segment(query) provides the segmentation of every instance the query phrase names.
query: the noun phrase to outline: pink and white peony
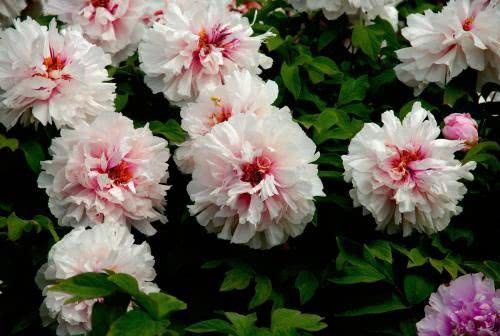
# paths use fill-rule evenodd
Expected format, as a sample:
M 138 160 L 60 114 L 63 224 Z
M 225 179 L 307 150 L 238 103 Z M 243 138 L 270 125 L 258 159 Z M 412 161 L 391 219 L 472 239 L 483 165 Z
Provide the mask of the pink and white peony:
M 7 26 L 11 24 L 13 20 L 21 14 L 21 13 L 27 6 L 26 0 L 0 0 L 0 26 Z
M 81 121 L 90 121 L 101 113 L 114 110 L 115 84 L 105 82 L 109 80 L 106 66 L 110 64 L 110 59 L 102 50 L 86 41 L 78 29 L 66 29 L 58 32 L 54 19 L 48 29 L 29 18 L 24 21 L 14 21 L 14 28 L 9 28 L 0 33 L 0 122 L 10 129 L 19 121 L 23 124 L 38 123 L 45 125 L 53 123 L 59 128 L 68 126 L 73 127 Z
M 469 67 L 479 72 L 478 87 L 487 82 L 500 82 L 500 32 L 497 27 L 500 20 L 500 6 L 498 1 L 480 0 L 451 0 L 439 14 L 428 10 L 423 14 L 413 14 L 408 17 L 408 26 L 402 30 L 403 36 L 410 42 L 411 46 L 397 51 L 397 55 L 402 63 L 395 67 L 397 77 L 405 84 L 415 88 L 415 93 L 419 94 L 429 83 L 435 83 L 442 87 Z
M 465 141 L 465 150 L 467 150 L 478 143 L 479 138 L 478 131 L 478 126 L 477 122 L 473 119 L 469 113 L 453 113 L 444 118 L 445 126 L 442 131 L 443 135 L 446 139 L 453 140 L 461 140 Z
M 52 15 L 56 15 L 58 19 L 70 25 L 76 25 L 80 26 L 86 38 L 91 42 L 103 48 L 105 52 L 111 55 L 113 64 L 117 64 L 124 60 L 135 52 L 144 32 L 145 27 L 143 18 L 146 13 L 147 5 L 149 1 L 139 0 L 47 0 L 44 10 L 46 14 Z
M 48 262 L 41 268 L 36 280 L 43 290 L 44 300 L 40 310 L 45 326 L 56 320 L 58 324 L 57 331 L 57 336 L 78 335 L 85 334 L 91 330 L 91 317 L 93 305 L 98 300 L 88 300 L 75 303 L 64 304 L 66 300 L 70 299 L 71 295 L 49 290 L 52 283 L 88 272 L 103 272 L 107 270 L 132 275 L 138 282 L 139 288 L 147 293 L 158 292 L 158 287 L 152 282 L 156 276 L 154 268 L 154 260 L 147 241 L 139 245 L 134 243 L 134 237 L 126 227 L 115 224 L 108 223 L 86 230 L 82 227 L 74 229 L 53 246 L 49 253 Z
M 293 5 L 294 8 L 300 11 L 311 11 L 322 10 L 326 18 L 330 20 L 335 20 L 344 14 L 348 15 L 351 20 L 356 21 L 360 19 L 369 24 L 378 16 L 385 20 L 389 21 L 395 30 L 397 30 L 398 22 L 398 12 L 396 7 L 402 0 L 288 0 L 289 3 Z
M 437 139 L 441 131 L 431 113 L 422 108 L 420 103 L 415 103 L 411 111 L 402 122 L 394 115 L 393 111 L 388 111 L 382 114 L 383 127 L 368 122 L 364 127 L 352 140 L 349 146 L 348 154 L 342 157 L 345 170 L 345 180 L 352 183 L 354 188 L 349 192 L 356 206 L 362 206 L 365 213 L 371 213 L 377 222 L 377 230 L 387 230 L 390 234 L 401 230 L 405 237 L 415 230 L 429 234 L 440 231 L 447 227 L 452 216 L 459 214 L 463 209 L 456 204 L 466 195 L 467 189 L 459 180 L 463 178 L 473 180 L 471 172 L 475 167 L 475 162 L 469 162 L 463 166 L 454 156 L 455 152 L 464 148 L 464 142 L 442 139 Z
M 49 196 L 49 206 L 53 214 L 59 221 L 60 226 L 90 227 L 104 223 L 118 223 L 136 228 L 148 236 L 157 232 L 150 223 L 156 221 L 166 222 L 166 218 L 163 214 L 166 202 L 165 197 L 169 187 L 165 185 L 168 177 L 168 166 L 169 152 L 166 141 L 153 135 L 147 126 L 135 130 L 131 120 L 117 113 L 106 113 L 97 117 L 93 123 L 83 123 L 73 130 L 61 130 L 61 137 L 54 139 L 50 149 L 53 159 L 42 162 L 42 171 L 38 180 L 39 187 L 44 188 Z
M 190 208 L 191 214 L 196 216 L 198 222 L 210 232 L 216 232 L 219 238 L 228 240 L 237 244 L 246 244 L 253 248 L 266 249 L 284 243 L 289 236 L 295 237 L 301 234 L 312 219 L 315 211 L 314 197 L 324 195 L 322 183 L 318 176 L 317 166 L 312 164 L 319 156 L 315 145 L 298 125 L 292 121 L 290 113 L 283 111 L 277 111 L 260 118 L 254 114 L 248 113 L 235 115 L 226 122 L 216 125 L 208 134 L 201 138 L 194 151 L 194 166 L 193 179 L 188 186 L 188 192 L 194 203 Z
M 265 82 L 257 76 L 253 75 L 247 70 L 237 70 L 226 77 L 224 84 L 218 86 L 213 90 L 203 91 L 194 103 L 189 103 L 181 109 L 182 122 L 181 126 L 187 132 L 189 139 L 178 148 L 175 154 L 175 160 L 180 169 L 185 173 L 192 173 L 194 163 L 192 156 L 193 147 L 199 138 L 207 134 L 216 125 L 226 121 L 234 115 L 245 113 L 250 113 L 261 117 L 278 110 L 278 108 L 272 105 L 278 96 L 279 90 L 277 84 L 270 80 Z M 287 107 L 284 111 L 288 111 Z
M 166 98 L 173 102 L 192 101 L 202 92 L 214 88 L 223 83 L 226 76 L 239 69 L 246 69 L 255 74 L 260 73 L 260 67 L 269 68 L 272 63 L 272 59 L 260 53 L 259 49 L 262 43 L 271 33 L 255 36 L 248 20 L 239 13 L 230 11 L 227 0 L 181 2 L 174 0 L 169 0 L 163 22 L 154 23 L 152 28 L 148 29 L 139 47 L 139 55 L 141 63 L 141 68 L 146 74 L 145 79 L 146 83 L 154 93 L 163 92 Z

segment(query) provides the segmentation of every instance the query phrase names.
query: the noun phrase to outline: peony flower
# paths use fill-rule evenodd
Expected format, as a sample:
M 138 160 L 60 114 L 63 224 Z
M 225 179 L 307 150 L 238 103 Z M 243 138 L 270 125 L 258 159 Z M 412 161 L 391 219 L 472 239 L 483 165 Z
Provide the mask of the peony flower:
M 436 293 L 432 294 L 429 300 L 429 305 L 425 307 L 425 318 L 417 323 L 418 336 L 449 336 L 453 335 L 482 336 L 496 336 L 500 334 L 500 290 L 495 291 L 494 282 L 490 279 L 483 277 L 483 273 L 467 274 L 460 277 L 453 281 L 448 285 L 441 285 Z
M 209 90 L 202 92 L 195 102 L 189 103 L 181 109 L 182 122 L 181 126 L 188 133 L 189 139 L 178 148 L 175 155 L 176 162 L 180 169 L 185 173 L 192 173 L 193 167 L 192 151 L 197 139 L 207 134 L 216 125 L 229 119 L 234 115 L 245 113 L 251 113 L 261 117 L 279 109 L 271 105 L 277 99 L 279 91 L 277 84 L 272 81 L 265 82 L 257 76 L 253 75 L 247 70 L 242 71 L 237 71 L 227 76 L 223 85 L 220 85 L 213 90 Z M 287 107 L 284 111 L 288 111 Z
M 439 14 L 428 10 L 423 14 L 413 14 L 408 17 L 408 26 L 402 30 L 402 34 L 410 42 L 411 47 L 401 49 L 397 51 L 397 55 L 402 63 L 395 67 L 396 75 L 403 83 L 415 88 L 415 93 L 419 94 L 429 83 L 435 83 L 442 87 L 469 67 L 480 72 L 478 82 L 479 87 L 487 81 L 500 82 L 500 33 L 498 29 L 498 23 L 500 19 L 500 7 L 497 1 L 477 0 L 451 0 Z
M 88 300 L 75 303 L 64 304 L 72 295 L 50 290 L 51 285 L 55 282 L 88 272 L 103 272 L 109 270 L 118 273 L 126 273 L 137 279 L 140 289 L 146 293 L 159 292 L 158 287 L 152 282 L 156 276 L 154 268 L 154 258 L 151 254 L 149 245 L 145 242 L 139 245 L 134 243 L 134 237 L 126 227 L 110 223 L 86 230 L 82 227 L 73 230 L 53 246 L 49 253 L 48 262 L 41 268 L 37 277 L 37 282 L 43 290 L 44 299 L 40 311 L 45 325 L 49 324 L 54 320 L 58 322 L 57 336 L 76 335 L 81 335 L 91 330 L 91 316 L 93 305 L 97 300 Z
M 465 150 L 469 149 L 473 146 L 478 143 L 478 126 L 477 122 L 473 119 L 469 113 L 453 113 L 444 118 L 445 126 L 442 131 L 443 136 L 447 139 L 452 140 L 465 140 Z
M 290 113 L 283 111 L 277 111 L 260 118 L 254 114 L 248 113 L 235 115 L 226 122 L 216 125 L 210 133 L 200 139 L 194 151 L 194 166 L 193 179 L 188 186 L 188 192 L 195 205 L 189 206 L 191 214 L 196 216 L 198 222 L 210 232 L 216 232 L 219 238 L 228 240 L 237 244 L 246 244 L 253 248 L 266 249 L 284 243 L 289 236 L 295 237 L 301 234 L 312 219 L 315 211 L 314 196 L 323 196 L 323 188 L 316 165 L 312 164 L 319 156 L 315 145 L 297 124 L 292 121 Z
M 464 148 L 463 141 L 439 139 L 440 130 L 432 114 L 421 107 L 421 103 L 415 103 L 411 111 L 402 122 L 394 115 L 393 111 L 388 111 L 382 114 L 383 127 L 372 123 L 365 124 L 364 128 L 353 138 L 349 146 L 348 154 L 342 157 L 345 170 L 345 180 L 354 184 L 350 194 L 356 206 L 362 206 L 365 213 L 371 213 L 377 222 L 377 230 L 387 230 L 390 234 L 402 230 L 405 237 L 415 230 L 429 234 L 445 229 L 452 216 L 459 214 L 463 209 L 456 204 L 466 195 L 467 189 L 459 180 L 463 178 L 473 180 L 471 172 L 475 167 L 475 162 L 469 162 L 464 165 L 454 158 L 454 153 Z
M 112 60 L 115 65 L 126 59 L 134 53 L 137 49 L 138 44 L 143 35 L 145 27 L 143 20 L 147 7 L 147 3 L 154 0 L 47 0 L 44 10 L 46 14 L 53 15 L 57 15 L 58 19 L 68 24 L 81 26 L 84 36 L 91 42 L 103 48 L 105 52 L 112 56 Z
M 146 26 L 151 27 L 154 22 L 159 22 L 164 23 L 164 16 L 168 2 L 168 0 L 149 0 L 145 12 L 145 13 L 142 19 Z
M 14 28 L 7 29 L 0 33 L 0 122 L 8 128 L 12 127 L 20 120 L 21 124 L 38 123 L 45 125 L 53 123 L 59 128 L 66 126 L 74 127 L 78 122 L 91 120 L 101 113 L 114 110 L 115 84 L 106 82 L 109 78 L 105 67 L 110 63 L 109 57 L 104 54 L 101 49 L 87 42 L 78 29 L 68 29 L 58 32 L 54 19 L 48 29 L 29 18 L 25 21 L 14 21 Z
M 396 7 L 402 0 L 288 0 L 289 3 L 293 5 L 294 8 L 300 11 L 311 11 L 322 10 L 326 18 L 330 20 L 335 20 L 344 14 L 348 15 L 351 20 L 355 22 L 361 20 L 368 24 L 372 23 L 374 19 L 378 16 L 385 20 L 389 21 L 395 30 L 397 30 L 398 20 L 398 12 Z
M 164 16 L 164 23 L 155 23 L 146 33 L 139 47 L 139 54 L 142 70 L 146 73 L 145 80 L 154 93 L 163 92 L 166 98 L 174 102 L 193 101 L 201 92 L 214 88 L 224 82 L 224 78 L 237 69 L 246 69 L 255 74 L 260 72 L 259 66 L 263 68 L 269 68 L 273 62 L 270 58 L 258 52 L 264 39 L 271 35 L 271 33 L 255 36 L 247 18 L 242 17 L 240 13 L 228 11 L 227 0 L 181 2 L 170 0 Z
M 0 26 L 7 26 L 11 24 L 13 20 L 21 14 L 22 10 L 24 10 L 27 5 L 26 0 L 0 0 Z
M 134 129 L 132 121 L 118 113 L 106 113 L 97 117 L 93 123 L 80 125 L 74 130 L 61 130 L 61 137 L 54 139 L 49 151 L 53 156 L 52 160 L 42 162 L 42 171 L 38 180 L 39 187 L 45 189 L 49 197 L 49 207 L 61 226 L 90 227 L 102 223 L 118 223 L 133 226 L 145 234 L 152 235 L 157 231 L 149 223 L 156 221 L 166 222 L 166 218 L 163 214 L 166 202 L 165 197 L 169 187 L 163 184 L 167 182 L 169 153 L 166 140 L 153 136 L 147 125 L 143 128 Z

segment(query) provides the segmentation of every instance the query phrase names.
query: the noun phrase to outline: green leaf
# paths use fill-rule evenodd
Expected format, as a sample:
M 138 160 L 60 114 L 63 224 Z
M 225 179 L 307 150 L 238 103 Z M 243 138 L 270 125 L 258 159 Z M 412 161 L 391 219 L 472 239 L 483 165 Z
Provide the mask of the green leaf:
M 117 274 L 112 274 L 108 276 L 108 280 L 113 283 L 120 289 L 125 293 L 129 294 L 130 296 L 134 296 L 138 294 L 140 291 L 139 289 L 137 280 L 132 276 L 128 274 L 125 274 L 119 273 Z
M 386 298 L 381 300 L 377 300 L 377 302 L 373 304 L 365 304 L 358 308 L 345 311 L 335 315 L 341 317 L 354 317 L 367 315 L 380 314 L 395 311 L 407 309 L 407 307 L 397 295 L 393 294 L 390 298 Z
M 468 95 L 466 91 L 463 89 L 448 85 L 447 87 L 446 85 L 444 92 L 443 103 L 451 107 L 454 107 L 455 103 L 460 99 L 463 97 Z
M 354 26 L 352 37 L 352 42 L 353 46 L 362 50 L 368 57 L 374 61 L 376 61 L 378 56 L 380 52 L 383 39 L 383 33 L 377 30 L 372 26 L 366 26 L 362 23 L 361 23 Z
M 426 277 L 414 274 L 407 274 L 404 280 L 404 292 L 407 299 L 409 303 L 414 304 L 418 304 L 427 299 L 435 289 L 434 284 L 429 280 Z
M 89 336 L 98 336 L 107 335 L 108 330 L 111 326 L 118 318 L 126 313 L 130 300 L 127 295 L 119 295 L 115 297 L 112 296 L 107 298 L 102 302 L 97 302 L 93 305 L 92 312 L 91 320 L 92 324 L 92 329 Z
M 12 151 L 14 151 L 18 149 L 19 145 L 19 141 L 16 139 L 10 138 L 6 138 L 5 135 L 1 134 L 0 135 L 0 149 L 7 148 L 8 148 Z
M 264 276 L 257 276 L 255 279 L 256 284 L 255 285 L 255 293 L 249 304 L 249 309 L 253 309 L 259 306 L 268 301 L 271 296 L 272 292 L 272 285 L 271 281 L 268 277 Z
M 297 65 L 289 65 L 283 62 L 280 73 L 283 80 L 285 86 L 293 95 L 297 99 L 299 98 L 302 90 L 302 84 L 300 76 L 299 69 Z
M 497 142 L 491 141 L 484 141 L 486 142 L 481 142 L 470 149 L 463 160 L 463 163 L 466 163 L 470 161 L 478 161 L 478 157 L 481 153 L 490 152 L 500 152 L 500 146 Z
M 127 94 L 118 94 L 115 99 L 115 108 L 117 112 L 121 112 L 127 106 L 128 102 L 129 95 Z
M 241 290 L 248 287 L 254 275 L 253 271 L 245 267 L 238 266 L 226 272 L 225 277 L 219 291 Z
M 266 45 L 269 51 L 272 51 L 277 49 L 285 43 L 285 39 L 284 41 L 280 36 L 275 36 L 266 40 Z
M 170 141 L 178 144 L 184 142 L 186 135 L 177 121 L 173 119 L 169 119 L 165 124 L 159 121 L 153 121 L 149 123 L 149 127 L 153 133 L 153 134 L 157 135 L 162 136 Z
M 213 320 L 208 320 L 196 323 L 185 329 L 188 331 L 194 333 L 209 333 L 216 332 L 229 335 L 234 335 L 235 330 L 231 324 L 226 321 L 218 319 L 211 319 Z
M 50 291 L 62 292 L 74 296 L 74 300 L 70 300 L 71 302 L 104 297 L 114 294 L 116 292 L 117 288 L 112 282 L 108 280 L 108 275 L 104 273 L 83 273 L 62 281 L 49 288 Z
M 231 312 L 226 312 L 225 315 L 231 322 L 233 325 L 235 332 L 237 336 L 253 336 L 254 334 L 253 332 L 255 328 L 255 324 L 257 320 L 256 314 L 244 315 L 239 314 Z
M 178 299 L 173 296 L 161 292 L 159 293 L 151 293 L 147 296 L 155 303 L 156 309 L 154 316 L 156 319 L 160 319 L 165 318 L 170 314 L 174 312 L 183 310 L 187 309 L 187 304 L 184 302 Z
M 6 222 L 8 230 L 7 234 L 10 241 L 16 241 L 20 239 L 23 233 L 23 232 L 28 231 L 31 225 L 30 221 L 19 218 L 15 213 L 11 213 L 7 219 L 6 217 Z
M 374 257 L 392 264 L 393 261 L 392 252 L 391 246 L 389 242 L 382 240 L 376 240 L 366 246 L 368 250 L 373 256 Z
M 349 78 L 343 82 L 341 88 L 338 101 L 339 106 L 345 105 L 354 101 L 361 101 L 365 98 L 367 89 L 369 88 L 369 81 L 367 75 L 364 75 L 356 79 Z
M 296 279 L 295 284 L 295 288 L 297 288 L 299 292 L 300 298 L 300 304 L 304 304 L 310 300 L 314 295 L 319 286 L 319 281 L 313 273 L 306 271 L 300 271 Z
M 323 56 L 319 56 L 314 58 L 313 59 L 310 63 L 307 63 L 322 73 L 326 75 L 332 76 L 337 75 L 342 75 L 342 73 L 339 69 L 336 63 L 331 59 L 327 57 Z
M 29 140 L 20 144 L 20 149 L 23 151 L 26 161 L 33 172 L 39 173 L 41 169 L 41 163 L 45 158 L 44 150 L 40 144 L 32 140 Z
M 144 336 L 161 336 L 166 330 L 169 324 L 169 322 L 165 320 L 161 321 L 154 321 L 149 315 L 142 311 L 137 309 L 128 312 L 127 314 L 121 317 L 113 323 L 107 335 L 105 336 L 135 336 L 139 335 Z
M 338 33 L 337 30 L 331 29 L 327 29 L 329 30 L 325 30 L 320 36 L 318 40 L 318 50 L 320 51 L 330 44 L 337 36 Z
M 274 310 L 271 317 L 271 326 L 273 335 L 280 333 L 280 335 L 287 335 L 282 332 L 290 332 L 294 330 L 303 330 L 312 332 L 319 331 L 327 327 L 326 323 L 322 322 L 323 318 L 321 316 L 310 314 L 304 314 L 299 311 L 285 308 Z

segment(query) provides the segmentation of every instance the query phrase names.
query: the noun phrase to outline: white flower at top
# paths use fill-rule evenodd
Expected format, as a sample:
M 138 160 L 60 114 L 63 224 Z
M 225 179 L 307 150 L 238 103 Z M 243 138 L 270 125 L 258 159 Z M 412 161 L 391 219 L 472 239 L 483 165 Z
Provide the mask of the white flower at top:
M 390 22 L 394 29 L 397 30 L 398 20 L 398 12 L 396 7 L 402 0 L 289 0 L 287 1 L 300 11 L 311 11 L 322 10 L 326 18 L 330 20 L 335 20 L 346 13 L 352 20 L 356 20 L 360 18 L 367 24 L 371 23 L 377 16 Z
M 487 82 L 495 82 L 500 83 L 500 31 L 497 26 L 500 21 L 500 6 L 498 1 L 476 0 L 451 0 L 438 14 L 428 10 L 423 14 L 413 14 L 408 17 L 407 22 L 408 26 L 402 30 L 403 36 L 410 42 L 411 46 L 397 51 L 397 55 L 402 63 L 395 67 L 396 75 L 403 83 L 415 88 L 415 93 L 419 94 L 429 83 L 435 83 L 442 87 L 469 67 L 479 72 L 478 87 Z
M 257 76 L 252 74 L 247 70 L 237 70 L 226 77 L 223 85 L 219 85 L 213 90 L 207 90 L 202 92 L 195 102 L 189 103 L 181 109 L 182 122 L 181 126 L 189 134 L 189 140 L 182 144 L 177 150 L 175 155 L 176 163 L 184 173 L 191 173 L 193 168 L 192 150 L 196 143 L 197 139 L 206 134 L 216 125 L 226 121 L 233 116 L 242 113 L 251 113 L 261 117 L 271 112 L 279 110 L 278 108 L 272 105 L 278 96 L 279 90 L 277 84 L 272 81 L 265 82 Z M 288 112 L 288 107 L 284 109 Z
M 260 47 L 264 39 L 271 34 L 253 36 L 253 31 L 247 19 L 239 13 L 230 11 L 227 0 L 197 1 L 190 2 L 170 0 L 167 6 L 163 21 L 153 24 L 153 27 L 148 29 L 139 47 L 139 55 L 141 62 L 141 68 L 146 74 L 145 81 L 154 93 L 163 92 L 166 98 L 173 102 L 192 101 L 203 91 L 214 88 L 222 83 L 227 75 L 238 69 L 247 69 L 255 74 L 260 72 L 260 67 L 269 69 L 273 60 L 259 52 Z
M 87 300 L 76 303 L 65 304 L 66 300 L 70 299 L 71 295 L 49 290 L 53 283 L 87 272 L 103 272 L 109 270 L 118 273 L 125 273 L 134 277 L 138 282 L 140 289 L 146 293 L 159 292 L 158 287 L 152 282 L 156 276 L 154 268 L 154 258 L 151 254 L 149 245 L 145 242 L 139 245 L 134 243 L 134 238 L 127 228 L 116 224 L 107 223 L 87 230 L 81 227 L 73 230 L 53 246 L 49 253 L 48 262 L 40 270 L 37 276 L 37 283 L 43 290 L 44 300 L 40 310 L 45 326 L 56 320 L 58 324 L 57 336 L 78 335 L 84 334 L 92 330 L 91 317 L 93 305 L 98 300 Z
M 163 214 L 166 202 L 165 198 L 167 189 L 168 167 L 169 152 L 166 141 L 153 135 L 147 126 L 135 129 L 131 120 L 118 113 L 111 112 L 98 116 L 92 124 L 83 123 L 73 130 L 61 130 L 61 137 L 54 139 L 50 148 L 53 159 L 42 162 L 43 170 L 39 177 L 38 182 L 40 188 L 45 188 L 49 198 L 49 207 L 62 226 L 94 226 L 103 223 L 118 223 L 129 226 L 133 226 L 145 234 L 151 235 L 157 232 L 150 223 L 156 221 L 166 222 L 166 218 Z
M 197 221 L 210 232 L 216 232 L 219 238 L 228 240 L 237 244 L 246 244 L 253 248 L 266 249 L 284 243 L 290 236 L 295 237 L 301 234 L 312 219 L 315 211 L 314 197 L 323 195 L 323 185 L 318 176 L 317 166 L 312 164 L 319 156 L 314 143 L 292 119 L 288 111 L 276 111 L 262 117 L 249 113 L 235 115 L 225 122 L 218 124 L 206 135 L 200 138 L 194 150 L 194 166 L 193 179 L 188 186 L 188 192 L 194 203 L 190 208 L 191 215 L 196 215 Z
M 25 9 L 27 5 L 26 0 L 0 0 L 0 26 L 6 26 L 10 24 L 13 20 L 20 15 L 21 11 Z
M 136 50 L 139 42 L 144 32 L 145 26 L 143 20 L 147 8 L 146 4 L 151 0 L 146 1 L 142 0 L 48 0 L 44 8 L 45 13 L 51 15 L 56 15 L 58 19 L 68 24 L 80 26 L 86 38 L 91 42 L 103 48 L 105 52 L 112 55 L 113 64 L 117 64 L 133 54 Z
M 467 192 L 466 187 L 458 180 L 465 179 L 473 180 L 471 172 L 476 166 L 475 162 L 469 162 L 463 166 L 454 156 L 455 152 L 463 149 L 465 145 L 463 141 L 439 139 L 440 130 L 432 114 L 421 107 L 421 103 L 415 103 L 411 111 L 402 122 L 394 115 L 393 111 L 388 111 L 382 114 L 383 128 L 374 123 L 367 123 L 364 127 L 352 140 L 349 146 L 348 154 L 342 157 L 345 170 L 345 180 L 354 184 L 350 194 L 354 201 L 354 205 L 363 207 L 365 213 L 371 213 L 376 221 L 378 230 L 386 230 L 390 233 L 401 231 L 405 237 L 414 230 L 430 234 L 445 229 L 454 215 L 458 215 L 463 209 L 457 205 Z
M 0 33 L 0 120 L 7 128 L 11 128 L 19 121 L 24 124 L 39 123 L 45 125 L 53 123 L 58 127 L 73 127 L 81 121 L 89 121 L 101 113 L 114 110 L 115 84 L 106 82 L 109 78 L 105 67 L 111 63 L 109 57 L 99 48 L 86 41 L 79 30 L 75 28 L 67 29 L 58 32 L 54 19 L 48 29 L 29 18 L 24 21 L 14 21 L 14 28 L 9 28 Z

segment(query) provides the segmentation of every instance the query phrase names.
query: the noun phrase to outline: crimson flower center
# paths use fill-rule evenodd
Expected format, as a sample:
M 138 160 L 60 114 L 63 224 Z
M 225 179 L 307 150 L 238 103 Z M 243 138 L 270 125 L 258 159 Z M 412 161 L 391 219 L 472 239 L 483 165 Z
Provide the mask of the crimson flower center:
M 109 4 L 110 0 L 91 0 L 91 4 L 95 7 L 103 7 L 107 8 Z
M 470 17 L 469 17 L 465 19 L 463 23 L 463 28 L 465 31 L 469 31 L 472 30 L 474 22 L 474 18 Z
M 107 173 L 109 178 L 118 184 L 125 184 L 129 182 L 133 177 L 133 173 L 130 169 L 129 164 L 123 161 L 122 160 L 119 164 L 110 169 L 109 169 Z
M 241 181 L 250 183 L 254 186 L 258 185 L 270 171 L 272 164 L 271 160 L 269 158 L 262 156 L 255 158 L 253 162 L 244 164 L 241 168 L 242 168 L 243 174 L 241 178 Z
M 217 97 L 212 97 L 211 100 L 213 101 L 216 108 L 215 112 L 210 113 L 208 117 L 208 124 L 212 127 L 220 123 L 227 121 L 232 115 L 232 111 L 231 107 L 223 104 L 221 104 L 221 99 Z
M 239 47 L 239 39 L 235 38 L 231 38 L 231 33 L 229 27 L 218 24 L 208 31 L 203 27 L 198 33 L 199 40 L 198 41 L 198 48 L 197 53 L 202 51 L 206 54 L 210 53 L 212 47 L 216 48 L 221 50 L 222 55 L 227 58 L 230 58 L 231 52 Z

